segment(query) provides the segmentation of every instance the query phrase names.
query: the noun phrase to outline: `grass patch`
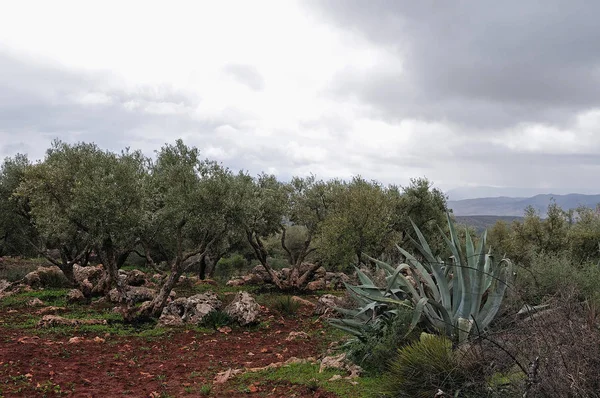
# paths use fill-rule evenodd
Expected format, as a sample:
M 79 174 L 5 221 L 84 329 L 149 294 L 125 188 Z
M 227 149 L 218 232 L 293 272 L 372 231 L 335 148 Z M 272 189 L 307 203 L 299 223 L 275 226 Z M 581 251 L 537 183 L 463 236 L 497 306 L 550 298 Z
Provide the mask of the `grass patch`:
M 304 385 L 312 389 L 320 388 L 335 393 L 341 398 L 358 398 L 376 396 L 374 392 L 378 390 L 378 386 L 382 379 L 373 377 L 363 377 L 352 380 L 343 379 L 334 381 L 327 381 L 337 374 L 346 377 L 345 371 L 338 371 L 334 369 L 326 369 L 323 373 L 319 373 L 319 364 L 293 364 L 272 370 L 267 370 L 259 372 L 247 373 L 235 378 L 233 381 L 239 389 L 250 384 L 266 380 L 273 381 L 285 381 L 294 384 Z M 351 381 L 359 383 L 354 386 Z
M 27 306 L 28 301 L 32 300 L 33 298 L 37 298 L 43 301 L 46 305 L 53 306 L 66 306 L 66 296 L 69 290 L 70 289 L 43 289 L 33 291 L 20 293 L 6 297 L 0 302 L 0 308 L 18 308 Z

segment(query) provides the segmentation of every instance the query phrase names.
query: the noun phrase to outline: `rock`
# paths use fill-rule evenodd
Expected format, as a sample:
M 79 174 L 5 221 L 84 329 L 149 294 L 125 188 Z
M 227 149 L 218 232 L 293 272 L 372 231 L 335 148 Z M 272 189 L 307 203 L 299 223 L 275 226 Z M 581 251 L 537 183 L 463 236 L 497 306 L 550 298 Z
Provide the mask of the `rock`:
M 195 295 L 188 298 L 183 297 L 175 299 L 171 302 L 167 304 L 163 310 L 159 319 L 159 324 L 163 318 L 163 317 L 174 316 L 179 318 L 182 323 L 188 323 L 197 324 L 201 323 L 204 317 L 211 312 L 220 308 L 222 304 L 215 293 L 211 292 L 206 292 L 206 293 Z M 167 322 L 174 322 L 176 321 L 170 320 Z
M 6 280 L 0 280 L 0 293 L 4 292 L 7 288 L 11 286 L 11 283 Z
M 44 306 L 45 304 L 38 298 L 34 298 L 30 300 L 29 300 L 27 304 L 27 305 L 32 307 L 39 306 Z
M 254 274 L 259 276 L 264 282 L 272 282 L 272 278 L 271 277 L 264 267 L 265 266 L 260 265 L 256 265 L 250 272 L 250 274 Z
M 324 278 L 321 278 L 308 283 L 306 288 L 310 291 L 323 290 L 326 288 L 326 283 Z
M 340 380 L 342 379 L 342 376 L 337 374 L 333 376 L 329 379 L 327 380 L 330 382 Z
M 339 307 L 343 302 L 343 298 L 329 294 L 325 294 L 319 298 L 314 313 L 317 315 L 331 314 L 334 311 L 335 307 Z
M 322 267 L 317 268 L 314 273 L 314 279 L 326 278 L 326 270 L 325 268 L 321 266 Z
M 253 297 L 249 293 L 242 291 L 237 293 L 233 301 L 225 308 L 225 312 L 243 326 L 256 322 L 258 318 L 260 310 L 260 307 Z
M 84 303 L 86 302 L 86 298 L 82 292 L 80 290 L 76 289 L 72 289 L 67 293 L 67 297 L 66 299 L 68 304 Z
M 251 273 L 246 275 L 245 275 L 241 278 L 244 282 L 244 284 L 253 285 L 259 285 L 264 283 L 265 281 L 260 274 Z
M 310 301 L 297 296 L 292 296 L 291 299 L 292 301 L 296 302 L 301 305 L 313 308 L 316 306 L 313 302 Z
M 23 282 L 27 285 L 35 288 L 46 287 L 57 287 L 68 286 L 69 283 L 65 276 L 58 266 L 53 266 L 47 267 L 40 266 L 36 270 L 29 273 L 25 276 Z
M 244 285 L 245 283 L 246 282 L 242 279 L 241 279 L 237 278 L 239 279 L 235 279 L 229 280 L 226 284 L 226 286 L 231 286 L 235 287 Z
M 157 293 L 156 290 L 141 286 L 127 286 L 126 290 L 127 300 L 133 304 L 140 303 L 152 300 Z M 119 302 L 120 297 L 117 289 L 113 288 L 109 293 L 108 297 L 111 302 Z
M 310 338 L 310 336 L 305 332 L 301 332 L 303 331 L 297 332 L 293 331 L 289 333 L 288 337 L 286 337 L 286 341 L 291 341 L 299 339 L 303 339 L 306 340 Z
M 40 321 L 38 322 L 37 327 L 42 327 L 42 328 L 58 326 L 67 326 L 90 325 L 94 325 L 105 324 L 108 322 L 106 320 L 86 319 L 70 319 L 55 315 L 44 315 Z
M 158 322 L 157 326 L 162 327 L 167 327 L 180 326 L 184 324 L 182 318 L 176 315 L 161 315 Z
M 346 353 L 342 353 L 336 356 L 329 356 L 322 358 L 320 366 L 319 373 L 322 373 L 325 369 L 330 368 L 344 370 L 351 374 L 345 378 L 347 379 L 351 379 L 359 377 L 362 372 L 362 368 L 359 366 L 354 364 L 346 358 Z
M 282 268 L 280 271 L 281 275 L 281 279 L 286 280 L 287 280 L 290 278 L 291 270 L 290 268 Z
M 340 369 L 345 370 L 346 353 L 342 353 L 336 356 L 328 356 L 323 358 L 320 365 L 319 373 L 322 373 L 326 368 Z
M 337 290 L 341 289 L 345 289 L 345 283 L 350 283 L 350 277 L 342 272 L 332 273 L 334 272 L 327 272 L 325 276 L 326 283 L 328 288 Z
M 67 309 L 64 307 L 48 306 L 50 307 L 45 307 L 36 312 L 36 313 L 40 315 L 53 314 L 60 312 L 65 312 Z
M 130 271 L 129 271 L 126 276 L 126 281 L 125 279 L 126 284 L 130 286 L 134 286 L 138 287 L 144 285 L 146 282 L 146 274 L 139 270 L 135 269 Z
M 73 337 L 68 340 L 68 344 L 77 344 L 83 342 L 85 339 L 82 337 Z
M 76 282 L 81 285 L 86 279 L 93 287 L 98 283 L 103 276 L 104 272 L 104 268 L 102 265 L 94 266 L 87 266 L 83 267 L 78 264 L 74 264 L 73 269 L 74 277 Z

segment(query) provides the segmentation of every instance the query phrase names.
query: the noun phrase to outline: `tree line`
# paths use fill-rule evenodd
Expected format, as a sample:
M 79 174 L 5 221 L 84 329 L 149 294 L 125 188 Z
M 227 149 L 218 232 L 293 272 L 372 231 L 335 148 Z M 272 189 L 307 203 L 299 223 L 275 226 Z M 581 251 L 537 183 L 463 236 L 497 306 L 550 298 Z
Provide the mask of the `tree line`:
M 103 295 L 115 286 L 124 298 L 126 288 L 119 282 L 118 271 L 133 256 L 142 257 L 148 267 L 169 270 L 168 277 L 147 312 L 154 314 L 164 306 L 170 291 L 180 276 L 193 264 L 200 264 L 200 277 L 205 277 L 207 268 L 214 268 L 220 259 L 243 248 L 250 251 L 280 289 L 302 288 L 318 267 L 343 270 L 358 264 L 364 253 L 374 256 L 395 255 L 394 244 L 407 240 L 411 219 L 426 232 L 437 230 L 437 225 L 443 225 L 447 207 L 445 195 L 425 178 L 413 179 L 407 187 L 386 185 L 357 176 L 348 181 L 338 179 L 320 180 L 313 176 L 292 178 L 289 182 L 280 181 L 273 175 L 262 173 L 255 177 L 244 171 L 235 172 L 212 160 L 202 158 L 199 150 L 179 140 L 172 144 L 165 144 L 152 159 L 139 151 L 127 149 L 117 153 L 101 149 L 96 144 L 53 142 L 43 160 L 33 163 L 23 154 L 5 159 L 0 170 L 0 255 L 42 256 L 60 268 L 71 283 L 76 284 L 73 272 L 74 264 L 86 265 L 95 257 L 104 265 L 105 273 L 102 282 L 93 287 L 77 286 L 87 295 Z M 274 270 L 267 241 L 276 237 L 292 276 L 283 282 Z

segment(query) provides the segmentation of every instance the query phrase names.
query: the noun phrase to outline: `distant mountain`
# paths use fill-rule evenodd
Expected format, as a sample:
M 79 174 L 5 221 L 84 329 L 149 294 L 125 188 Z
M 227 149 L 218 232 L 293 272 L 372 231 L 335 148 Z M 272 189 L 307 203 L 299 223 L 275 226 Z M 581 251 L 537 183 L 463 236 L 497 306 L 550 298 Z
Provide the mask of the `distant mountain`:
M 569 194 L 565 195 L 545 194 L 540 194 L 528 198 L 502 197 L 484 198 L 457 200 L 452 200 L 448 201 L 448 205 L 456 216 L 509 216 L 520 217 L 524 216 L 525 207 L 532 206 L 544 217 L 548 206 L 553 198 L 563 210 L 574 209 L 580 206 L 585 206 L 595 208 L 600 202 L 600 195 Z
M 526 198 L 532 197 L 536 195 L 544 194 L 550 191 L 555 195 L 564 195 L 576 192 L 582 194 L 591 195 L 599 193 L 597 189 L 586 187 L 568 187 L 547 189 L 541 188 L 500 187 L 482 186 L 474 186 L 470 187 L 459 187 L 445 191 L 449 199 L 454 201 L 459 200 L 479 198 L 511 197 Z

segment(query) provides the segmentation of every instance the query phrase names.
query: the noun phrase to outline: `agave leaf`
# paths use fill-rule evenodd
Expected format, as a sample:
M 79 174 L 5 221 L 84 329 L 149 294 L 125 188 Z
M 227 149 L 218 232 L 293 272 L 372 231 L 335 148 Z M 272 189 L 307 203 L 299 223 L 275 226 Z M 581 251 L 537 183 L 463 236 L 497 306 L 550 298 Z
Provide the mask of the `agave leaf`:
M 375 287 L 376 287 L 372 280 L 362 271 L 359 268 L 355 267 L 357 274 L 362 285 L 362 286 Z
M 362 331 L 361 330 L 347 325 L 343 323 L 338 323 L 339 320 L 332 319 L 329 322 L 332 326 L 348 333 L 353 335 L 357 337 L 362 337 L 363 335 Z
M 486 261 L 485 244 L 487 236 L 487 230 L 481 236 L 477 251 L 476 273 L 471 281 L 472 303 L 470 310 L 470 314 L 475 315 L 479 312 L 484 292 L 485 292 L 484 286 Z
M 508 280 L 512 272 L 512 263 L 507 259 L 502 259 L 498 267 L 498 277 L 493 280 L 489 290 L 488 288 L 488 296 L 485 304 L 476 318 L 478 328 L 485 329 L 489 325 L 496 315 L 499 309 L 505 294 L 506 289 L 508 285 Z
M 413 273 L 418 276 L 421 281 L 425 283 L 428 288 L 432 291 L 433 297 L 436 300 L 440 301 L 440 295 L 438 287 L 429 274 L 428 270 L 413 256 L 405 250 L 400 247 L 401 246 L 395 245 L 398 249 L 407 260 L 410 265 L 418 272 Z M 420 288 L 422 297 L 426 295 L 426 294 L 423 288 Z M 420 284 L 417 285 L 420 287 Z
M 375 263 L 377 266 L 383 269 L 389 274 L 393 274 L 395 270 L 392 266 L 382 261 L 369 256 L 365 254 L 364 256 Z

